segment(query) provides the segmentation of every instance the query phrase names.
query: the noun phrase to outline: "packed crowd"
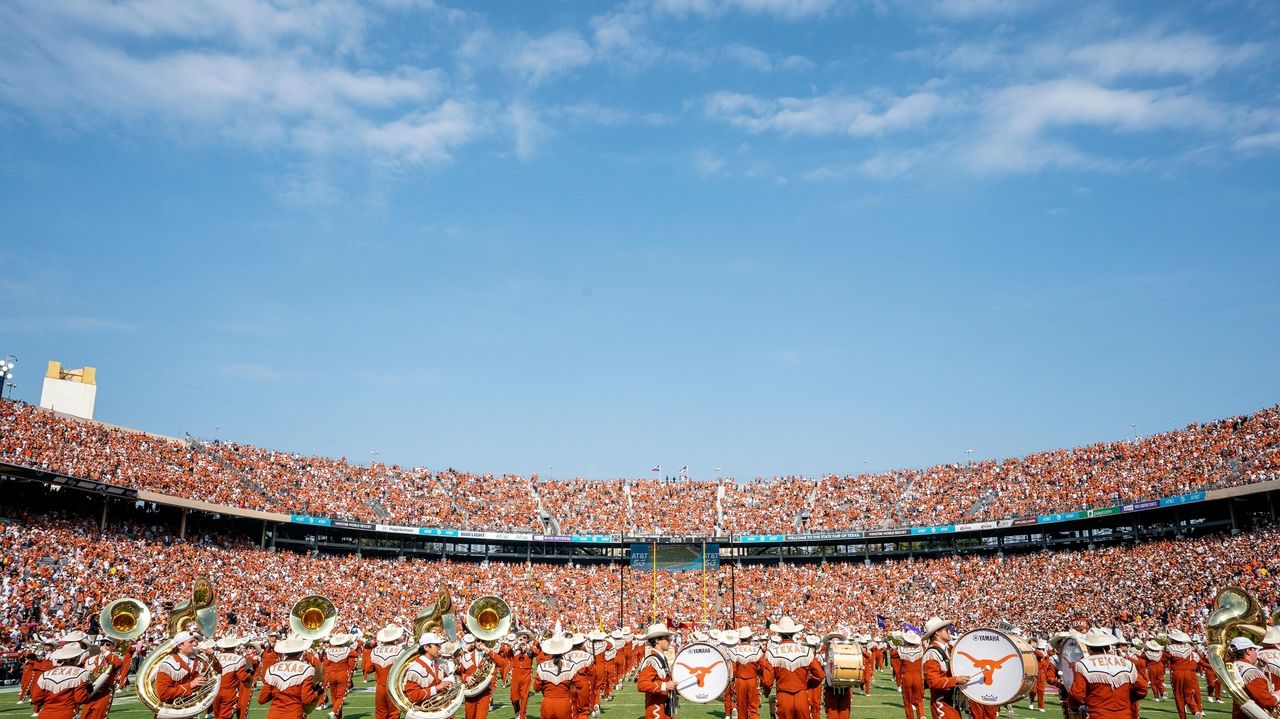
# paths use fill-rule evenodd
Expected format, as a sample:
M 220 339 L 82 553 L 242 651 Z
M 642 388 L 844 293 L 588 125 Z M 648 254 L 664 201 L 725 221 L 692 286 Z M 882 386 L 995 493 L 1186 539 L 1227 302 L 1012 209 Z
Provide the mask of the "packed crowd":
M 1041 552 L 1000 557 L 960 556 L 866 564 L 747 565 L 710 572 L 647 572 L 606 565 L 468 563 L 278 552 L 260 549 L 242 538 L 205 535 L 179 540 L 159 528 L 119 521 L 101 535 L 91 521 L 31 510 L 8 509 L 0 524 L 0 631 L 13 644 L 33 633 L 88 627 L 99 609 L 112 599 L 128 595 L 146 601 L 159 619 L 167 615 L 166 603 L 188 598 L 193 577 L 200 573 L 215 581 L 222 632 L 263 633 L 284 626 L 289 605 L 313 591 L 331 597 L 341 608 L 340 628 L 373 629 L 393 621 L 405 624 L 445 586 L 460 610 L 478 596 L 495 593 L 508 601 L 521 624 L 541 629 L 561 620 L 566 627 L 591 628 L 621 623 L 639 627 L 654 616 L 676 623 L 759 624 L 769 612 L 785 611 L 814 626 L 874 632 L 877 614 L 892 622 L 920 623 L 934 613 L 953 618 L 963 627 L 992 626 L 1005 619 L 1030 632 L 1053 632 L 1077 616 L 1146 636 L 1170 626 L 1198 631 L 1217 588 L 1230 584 L 1246 587 L 1272 606 L 1279 604 L 1280 530 L 1271 527 L 1247 534 L 1109 547 L 1094 551 Z
M 1113 505 L 1280 478 L 1280 407 L 1131 441 L 1106 442 L 1068 450 L 1054 450 L 1011 459 L 979 461 L 855 476 L 784 477 L 741 483 L 728 479 L 711 482 L 644 480 L 554 481 L 380 464 L 360 465 L 346 460 L 285 453 L 237 443 L 171 439 L 69 418 L 19 403 L 0 401 L 0 461 L 181 497 L 200 499 L 228 506 L 365 521 L 497 531 L 707 535 L 738 532 L 796 532 L 929 525 L 1019 517 Z

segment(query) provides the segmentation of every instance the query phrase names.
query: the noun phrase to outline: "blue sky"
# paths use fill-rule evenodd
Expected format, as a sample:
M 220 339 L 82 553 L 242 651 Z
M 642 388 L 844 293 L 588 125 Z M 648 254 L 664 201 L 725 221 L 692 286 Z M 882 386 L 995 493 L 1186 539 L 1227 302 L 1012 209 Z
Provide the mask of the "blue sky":
M 15 0 L 0 7 L 0 350 L 19 356 L 17 396 L 34 401 L 46 360 L 99 367 L 98 418 L 155 432 L 229 438 L 288 450 L 482 471 L 618 478 L 688 464 L 694 477 L 856 472 L 1018 454 L 1158 431 L 1280 402 L 1277 277 L 1280 270 L 1280 7 L 1271 2 L 1069 3 L 1044 0 L 672 0 L 451 5 L 423 1 Z

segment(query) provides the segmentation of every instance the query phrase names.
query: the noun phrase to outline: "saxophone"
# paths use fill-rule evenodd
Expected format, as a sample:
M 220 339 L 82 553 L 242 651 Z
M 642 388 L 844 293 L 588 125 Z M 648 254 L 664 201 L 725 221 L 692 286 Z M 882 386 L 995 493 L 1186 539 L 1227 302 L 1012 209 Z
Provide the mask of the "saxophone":
M 136 692 L 139 700 L 156 714 L 156 719 L 186 719 L 205 713 L 212 705 L 220 689 L 221 674 L 212 652 L 203 649 L 194 657 L 193 666 L 206 680 L 204 686 L 172 702 L 165 702 L 160 699 L 155 688 L 156 675 L 160 662 L 176 649 L 172 638 L 195 622 L 204 636 L 212 636 L 216 626 L 215 594 L 208 578 L 200 577 L 193 581 L 192 597 L 174 606 L 167 623 L 169 637 L 146 656 L 139 668 L 136 683 Z
M 1244 689 L 1244 683 L 1236 666 L 1230 659 L 1228 642 L 1238 636 L 1245 636 L 1256 642 L 1264 635 L 1267 616 L 1256 598 L 1244 589 L 1237 587 L 1225 587 L 1215 598 L 1212 612 L 1206 622 L 1206 647 L 1211 667 L 1244 715 L 1252 719 L 1280 719 L 1280 710 L 1267 711 L 1249 698 Z

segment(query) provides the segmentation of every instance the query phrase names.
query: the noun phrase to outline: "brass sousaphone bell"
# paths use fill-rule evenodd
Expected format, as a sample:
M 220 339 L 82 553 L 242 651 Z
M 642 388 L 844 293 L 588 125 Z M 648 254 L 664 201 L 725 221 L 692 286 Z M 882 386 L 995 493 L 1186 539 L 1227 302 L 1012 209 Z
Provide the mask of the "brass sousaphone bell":
M 289 621 L 293 633 L 309 641 L 313 641 L 327 637 L 336 625 L 338 618 L 338 611 L 333 602 L 323 595 L 313 594 L 304 597 L 296 602 L 290 610 Z
M 102 609 L 99 615 L 99 622 L 102 632 L 117 642 L 131 641 L 142 635 L 151 623 L 151 612 L 140 600 L 124 597 L 111 602 Z

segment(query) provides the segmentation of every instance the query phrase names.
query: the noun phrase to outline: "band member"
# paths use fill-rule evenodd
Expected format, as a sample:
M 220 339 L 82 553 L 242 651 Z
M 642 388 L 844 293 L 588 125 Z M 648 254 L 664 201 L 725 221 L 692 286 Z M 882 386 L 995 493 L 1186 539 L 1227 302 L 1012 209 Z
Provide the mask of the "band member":
M 325 686 L 332 709 L 329 713 L 329 719 L 342 719 L 342 711 L 346 697 L 353 684 L 353 677 L 359 652 L 353 644 L 353 636 L 340 633 L 332 636 L 321 658 Z
M 372 671 L 375 675 L 376 684 L 375 693 L 375 719 L 399 719 L 399 710 L 390 699 L 388 691 L 388 679 L 390 671 L 401 651 L 401 641 L 404 635 L 404 628 L 394 625 L 388 625 L 379 631 L 376 636 L 377 646 L 372 649 L 369 656 L 369 664 L 362 669 L 366 676 Z
M 182 630 L 173 639 L 175 647 L 174 651 L 160 661 L 157 667 L 155 682 L 155 692 L 160 701 L 170 703 L 179 698 L 190 695 L 207 683 L 207 679 L 202 676 L 195 666 L 195 656 L 200 640 L 198 636 Z
M 511 671 L 511 659 L 515 638 L 515 633 L 508 633 L 499 644 L 497 650 L 499 655 L 503 657 L 505 663 L 499 665 L 500 669 L 500 677 L 504 686 L 510 687 Z
M 1037 673 L 1036 678 L 1031 692 L 1028 696 L 1028 710 L 1035 709 L 1043 713 L 1045 705 L 1045 693 L 1050 676 L 1053 672 L 1053 663 L 1049 656 L 1049 644 L 1042 639 L 1036 643 Z
M 303 658 L 311 643 L 300 637 L 290 637 L 275 644 L 273 648 L 278 657 L 276 662 L 266 671 L 257 700 L 260 705 L 270 703 L 266 719 L 303 719 L 307 713 L 323 696 L 323 689 L 315 667 Z
M 426 632 L 419 639 L 420 654 L 411 661 L 405 671 L 405 680 L 404 691 L 408 698 L 415 703 L 421 703 L 446 690 L 454 683 L 455 679 L 445 663 L 440 661 L 444 638 L 432 632 Z
M 640 665 L 637 681 L 637 689 L 644 693 L 644 719 L 671 719 L 666 707 L 675 688 L 675 682 L 670 676 L 666 653 L 670 647 L 672 634 L 662 622 L 650 626 L 643 638 L 647 644 L 645 656 Z
M 1117 637 L 1093 627 L 1081 641 L 1088 654 L 1075 663 L 1070 695 L 1078 703 L 1084 706 L 1090 719 L 1132 719 L 1132 703 L 1147 695 L 1147 678 L 1139 674 L 1131 661 L 1110 651 L 1118 641 Z
M 38 708 L 37 716 L 41 719 L 74 719 L 81 706 L 90 696 L 89 671 L 80 666 L 86 652 L 79 643 L 69 643 L 52 652 L 49 657 L 54 666 L 43 672 L 33 688 L 31 696 L 33 707 Z
M 736 630 L 715 630 L 712 636 L 714 644 L 724 659 L 728 673 L 728 682 L 722 696 L 725 719 L 734 719 L 737 713 L 736 706 L 736 694 L 733 684 L 733 665 L 730 653 L 739 642 Z
M 924 649 L 920 635 L 913 631 L 905 631 L 902 636 L 902 642 L 896 652 L 899 662 L 899 679 L 901 687 L 905 719 L 924 719 L 923 699 L 924 693 L 923 663 Z
M 81 710 L 81 719 L 106 719 L 114 698 L 114 692 L 119 682 L 119 674 L 123 665 L 122 658 L 113 652 L 114 640 L 104 635 L 99 643 L 100 649 L 98 654 L 87 659 L 84 664 L 85 669 L 92 674 L 104 665 L 108 667 L 106 681 L 96 693 L 92 693 Z
M 231 719 L 239 709 L 240 694 L 245 681 L 252 678 L 252 671 L 239 650 L 241 640 L 234 636 L 227 636 L 218 640 L 215 645 L 217 652 L 215 656 L 221 668 L 221 679 L 218 693 L 215 698 L 212 708 L 214 719 Z
M 764 673 L 764 656 L 759 646 L 751 642 L 753 634 L 747 626 L 736 630 L 729 630 L 724 634 L 734 633 L 740 641 L 730 649 L 729 658 L 732 663 L 733 688 L 726 690 L 735 692 L 735 704 L 738 714 L 738 719 L 759 719 L 760 699 L 760 687 Z
M 1257 651 L 1257 666 L 1269 678 L 1271 689 L 1280 691 L 1280 626 L 1273 626 L 1267 628 L 1262 640 L 1262 649 Z
M 535 653 L 531 644 L 533 634 L 525 630 L 521 630 L 516 633 L 516 642 L 512 649 L 511 665 L 512 669 L 509 696 L 516 719 L 526 719 L 533 669 L 535 662 Z
M 924 683 L 930 691 L 930 706 L 933 719 L 960 719 L 961 716 L 955 705 L 955 695 L 957 688 L 969 681 L 970 675 L 953 675 L 951 671 L 948 643 L 952 636 L 952 622 L 936 616 L 927 621 L 922 639 L 930 644 L 923 654 L 923 671 Z
M 1165 661 L 1170 673 L 1176 710 L 1180 719 L 1185 719 L 1188 708 L 1197 717 L 1202 716 L 1202 703 L 1197 673 L 1198 657 L 1191 643 L 1191 637 L 1179 630 L 1175 629 L 1168 632 L 1170 644 L 1165 647 Z
M 48 655 L 55 647 L 53 643 L 43 639 L 40 645 L 30 649 L 22 655 L 24 661 L 22 674 L 20 682 L 18 704 L 22 704 L 26 699 L 30 698 L 32 690 L 40 674 L 52 667 L 53 663 L 48 659 Z
M 808 647 L 796 643 L 792 638 L 804 628 L 789 616 L 784 616 L 777 622 L 769 625 L 769 630 L 779 635 L 779 642 L 768 647 L 764 654 L 765 666 L 763 681 L 764 690 L 767 695 L 777 686 L 775 719 L 808 719 L 809 711 L 808 690 L 821 684 L 825 677 L 825 673 L 820 663 Z
M 1165 692 L 1164 678 L 1165 674 L 1165 668 L 1163 647 L 1153 639 L 1146 642 L 1144 655 L 1147 661 L 1147 674 L 1150 690 L 1155 700 L 1159 702 L 1164 700 Z
M 595 716 L 599 711 L 600 704 L 606 693 L 605 684 L 606 680 L 604 656 L 607 650 L 608 641 L 608 635 L 599 630 L 594 630 L 586 634 L 587 641 L 586 648 L 588 652 L 592 654 L 592 663 L 589 670 L 593 686 L 593 705 L 591 715 Z
M 533 689 L 543 695 L 540 711 L 540 719 L 573 719 L 575 711 L 574 687 L 573 682 L 583 665 L 567 661 L 564 656 L 571 648 L 570 641 L 561 635 L 555 635 L 541 642 L 540 648 L 547 659 L 538 664 L 533 679 Z
M 1273 691 L 1266 676 L 1258 667 L 1258 650 L 1262 648 L 1246 637 L 1236 637 L 1229 642 L 1230 656 L 1240 676 L 1246 696 L 1264 710 L 1272 709 L 1280 704 L 1280 695 Z M 1232 719 L 1246 719 L 1247 716 L 1238 702 L 1233 702 Z
M 822 685 L 822 693 L 821 700 L 825 710 L 827 719 L 849 719 L 852 697 L 852 692 L 849 687 L 841 686 L 832 686 L 825 682 Z M 845 640 L 845 635 L 837 632 L 830 640 Z
M 823 683 L 821 682 L 810 687 L 807 692 L 808 698 L 808 715 L 809 719 L 821 719 L 822 710 L 823 688 Z M 804 637 L 803 645 L 809 648 L 816 658 L 818 655 L 818 649 L 822 639 L 814 634 L 809 634 Z
M 504 666 L 509 664 L 500 654 L 483 643 L 475 641 L 475 637 L 469 633 L 464 636 L 464 646 L 456 658 L 464 682 L 470 682 L 472 677 L 481 670 L 486 659 L 493 663 L 493 676 L 487 688 L 472 697 L 466 697 L 464 705 L 466 719 L 487 719 L 492 697 Z
M 237 703 L 238 719 L 247 719 L 248 715 L 249 705 L 258 674 L 258 668 L 261 662 L 261 645 L 256 642 L 249 642 L 242 645 L 242 657 L 246 663 L 247 674 L 243 678 L 238 688 L 238 696 Z
M 587 640 L 585 635 L 579 632 L 567 638 L 571 648 L 564 654 L 564 662 L 574 665 L 575 677 L 573 681 L 573 709 L 575 719 L 588 719 L 592 709 L 592 682 L 589 669 L 593 660 L 593 656 L 585 650 Z
M 605 642 L 604 661 L 604 688 L 602 701 L 612 701 L 613 693 L 619 679 L 617 663 L 620 649 L 622 645 L 622 635 L 620 630 L 612 630 Z

